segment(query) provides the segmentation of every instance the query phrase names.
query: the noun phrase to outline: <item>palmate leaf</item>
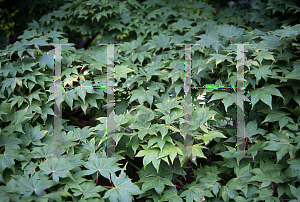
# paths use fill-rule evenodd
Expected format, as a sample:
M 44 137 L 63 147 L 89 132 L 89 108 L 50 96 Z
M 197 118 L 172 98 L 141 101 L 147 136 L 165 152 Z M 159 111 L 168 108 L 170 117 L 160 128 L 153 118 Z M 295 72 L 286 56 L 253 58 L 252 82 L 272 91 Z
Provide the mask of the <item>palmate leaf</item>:
M 115 187 L 110 189 L 105 193 L 104 198 L 109 198 L 109 201 L 112 202 L 125 202 L 123 201 L 129 202 L 133 200 L 132 194 L 133 195 L 137 195 L 142 193 L 138 187 L 134 184 L 131 181 L 125 173 L 123 169 L 118 177 L 114 174 L 116 173 L 111 173 L 111 179 L 114 186 Z
M 171 110 L 175 108 L 183 109 L 183 107 L 179 105 L 180 103 L 180 101 L 178 101 L 178 98 L 172 98 L 174 99 L 169 98 L 168 99 L 164 99 L 162 103 L 154 104 L 156 105 L 158 109 L 155 109 L 155 111 L 159 111 L 165 115 L 170 114 Z
M 236 175 L 236 178 L 234 179 L 238 179 L 234 182 L 237 184 L 244 188 L 239 189 L 244 192 L 245 195 L 247 195 L 248 191 L 248 186 L 247 181 L 250 180 L 253 175 L 250 171 L 251 168 L 249 164 L 248 166 L 244 166 L 243 168 L 238 168 L 240 167 L 235 166 L 234 171 Z
M 255 59 L 256 60 L 260 63 L 261 66 L 262 64 L 262 60 L 271 60 L 275 62 L 276 62 L 273 55 L 271 54 L 275 54 L 273 52 L 269 52 L 265 50 L 261 50 L 263 51 L 258 51 L 254 52 L 253 56 L 256 56 Z
M 39 165 L 39 167 L 43 172 L 43 173 L 47 174 L 47 175 L 51 173 L 52 175 L 52 177 L 55 182 L 59 182 L 59 178 L 64 178 L 68 176 L 70 176 L 70 170 L 71 170 L 77 166 L 77 164 L 73 163 L 71 163 L 67 158 L 57 159 L 59 158 L 55 158 L 51 157 L 53 158 L 47 158 L 46 161 L 45 161 Z
M 150 127 L 150 123 L 149 121 L 147 122 L 142 123 L 140 122 L 134 123 L 130 125 L 130 128 L 137 129 L 140 131 L 137 133 L 139 138 L 140 138 L 142 141 L 144 137 L 148 134 L 152 134 L 152 135 L 156 134 L 156 131 L 154 130 L 155 126 Z
M 146 191 L 151 189 L 154 188 L 157 193 L 161 195 L 163 192 L 165 188 L 165 185 L 172 186 L 172 187 L 175 186 L 171 181 L 166 178 L 160 176 L 158 173 L 155 172 L 151 174 L 147 176 L 146 176 L 140 180 L 140 182 L 144 182 L 142 186 L 142 191 Z
M 3 172 L 5 168 L 12 168 L 12 167 L 15 163 L 14 159 L 22 160 L 22 156 L 17 153 L 19 152 L 14 152 L 16 151 L 10 149 L 10 150 L 4 152 L 4 154 L 0 154 L 1 169 L 0 167 L 1 172 Z
M 247 182 L 257 181 L 262 183 L 260 187 L 261 189 L 270 185 L 271 183 L 271 181 L 277 183 L 283 183 L 289 181 L 280 171 L 277 164 L 274 164 L 274 162 L 268 161 L 265 163 L 261 161 L 260 164 L 260 168 L 255 168 L 249 171 L 255 175 Z
M 236 94 L 231 93 L 227 92 L 213 92 L 213 96 L 211 98 L 208 102 L 210 102 L 214 100 L 223 99 L 222 101 L 224 105 L 225 109 L 226 113 L 227 111 L 229 106 L 231 106 L 231 105 L 236 103 L 237 98 Z
M 20 146 L 19 146 L 22 142 L 22 140 L 17 137 L 16 134 L 12 134 L 8 135 L 1 134 L 0 139 L 0 147 L 5 146 L 5 149 L 8 150 L 10 149 L 15 150 L 19 150 L 20 148 Z
M 153 166 L 155 167 L 157 171 L 159 170 L 159 166 L 161 161 L 161 159 L 159 159 L 160 151 L 158 148 L 149 148 L 151 149 L 141 150 L 139 151 L 137 155 L 136 153 L 136 157 L 140 157 L 144 156 L 143 161 L 144 168 L 150 163 L 152 162 Z
M 186 189 L 180 196 L 181 197 L 185 197 L 186 201 L 187 202 L 194 202 L 194 201 L 198 202 L 202 202 L 206 195 L 208 197 L 213 197 L 212 193 L 208 190 L 206 190 L 206 187 L 200 184 L 196 184 L 198 183 L 195 181 L 190 184 L 185 185 Z
M 133 102 L 134 100 L 138 99 L 138 100 L 141 105 L 143 105 L 144 101 L 147 101 L 150 105 L 151 106 L 153 102 L 153 96 L 155 96 L 159 98 L 161 97 L 157 94 L 157 92 L 151 89 L 147 90 L 146 91 L 143 87 L 139 87 L 138 89 L 132 91 L 131 93 L 132 95 L 129 101 L 129 103 Z
M 267 83 L 267 80 L 268 76 L 273 74 L 271 70 L 270 69 L 270 65 L 263 65 L 263 66 L 251 70 L 250 74 L 255 74 L 256 79 L 256 83 L 258 86 L 258 84 L 262 77 Z
M 172 24 L 171 24 L 170 28 L 174 31 L 180 30 L 178 31 L 183 32 L 184 28 L 190 28 L 192 23 L 194 22 L 192 21 L 190 21 L 186 19 L 179 19 L 178 21 Z
M 42 144 L 41 140 L 45 135 L 47 133 L 51 131 L 42 130 L 41 131 L 39 126 L 37 126 L 33 128 L 31 125 L 32 124 L 27 123 L 24 128 L 25 135 L 24 133 L 20 138 L 23 142 L 23 144 L 27 146 L 31 143 L 34 145 L 43 145 L 43 142 Z
M 210 63 L 212 60 L 216 60 L 216 62 L 215 66 L 217 67 L 218 64 L 226 60 L 230 62 L 234 62 L 232 61 L 233 57 L 225 55 L 219 54 L 211 54 L 209 55 L 213 57 L 211 57 L 207 60 L 206 64 Z
M 200 36 L 198 36 L 202 39 L 200 40 L 195 43 L 199 44 L 204 47 L 209 48 L 211 47 L 209 46 L 213 46 L 214 50 L 218 53 L 219 52 L 219 48 L 222 47 L 224 49 L 225 47 L 221 44 L 219 40 L 213 36 L 201 35 Z
M 220 193 L 224 201 L 229 201 L 229 198 L 231 198 L 231 199 L 239 195 L 237 191 L 237 190 L 241 190 L 244 186 L 240 185 L 236 183 L 238 179 L 236 178 L 232 178 L 234 179 L 229 180 L 226 185 L 221 187 Z
M 182 150 L 178 147 L 176 147 L 176 146 L 169 143 L 167 143 L 164 147 L 158 158 L 162 158 L 166 156 L 169 156 L 171 160 L 172 164 L 173 164 L 175 159 L 178 154 L 182 156 L 183 156 L 183 154 Z
M 44 52 L 42 58 L 40 59 L 39 66 L 40 67 L 44 68 L 47 64 L 48 68 L 53 69 L 54 69 L 54 50 L 52 50 L 48 52 Z
M 254 135 L 259 134 L 263 135 L 267 132 L 265 130 L 258 128 L 258 126 L 256 120 L 252 121 L 249 121 L 251 122 L 247 123 L 245 130 L 245 138 L 250 138 Z
M 85 161 L 84 166 L 89 170 L 85 171 L 84 175 L 89 175 L 93 174 L 97 172 L 100 172 L 101 175 L 108 179 L 110 179 L 110 173 L 113 173 L 120 170 L 116 163 L 116 162 L 121 159 L 115 158 L 109 158 L 102 156 L 100 156 L 94 153 L 91 153 L 90 157 L 88 158 L 88 162 L 86 162 Z
M 230 38 L 234 37 L 235 36 L 239 36 L 243 34 L 244 30 L 244 29 L 234 27 L 236 26 L 223 25 L 219 27 L 218 32 L 220 35 L 224 36 L 229 39 Z
M 294 39 L 295 41 L 298 34 L 299 35 L 300 28 L 298 23 L 297 25 L 291 26 L 283 26 L 282 25 L 283 29 L 276 30 L 276 32 L 275 33 L 281 36 L 280 38 L 290 37 Z
M 292 142 L 293 141 L 289 139 L 289 135 L 287 131 L 283 131 L 281 132 L 277 132 L 274 134 L 272 133 L 267 136 L 267 138 L 272 137 L 272 138 L 264 148 L 265 150 L 276 151 L 277 161 L 277 163 L 281 160 L 284 155 L 289 152 L 290 158 L 293 159 L 295 155 L 296 150 L 295 146 L 291 144 Z
M 120 81 L 120 78 L 124 78 L 127 79 L 127 74 L 131 72 L 136 71 L 127 67 L 129 66 L 127 65 L 116 65 L 115 68 L 115 77 L 117 81 Z
M 290 113 L 287 113 L 283 111 L 274 110 L 270 111 L 270 112 L 262 123 L 268 122 L 272 122 L 277 121 L 279 122 L 280 130 L 290 122 L 290 123 L 294 123 L 293 119 L 289 117 Z
M 95 182 L 84 182 L 80 184 L 73 183 L 70 187 L 73 192 L 74 192 L 74 196 L 78 196 L 83 195 L 83 199 L 89 199 L 87 198 L 98 197 L 99 199 L 100 195 L 97 193 L 105 190 L 105 188 L 104 187 L 97 185 L 99 186 L 94 186 L 96 185 Z
M 252 108 L 253 110 L 254 105 L 260 100 L 264 102 L 266 104 L 272 109 L 272 95 L 273 95 L 284 98 L 281 94 L 279 90 L 276 88 L 274 88 L 279 86 L 277 85 L 268 85 L 261 88 L 255 90 L 251 92 L 247 95 L 247 97 L 251 96 Z
M 45 190 L 50 187 L 51 187 L 57 183 L 52 180 L 49 180 L 41 179 L 36 172 L 34 175 L 29 178 L 27 177 L 20 176 L 18 177 L 16 185 L 18 186 L 14 188 L 10 191 L 15 192 L 17 192 L 25 196 L 31 196 L 33 192 L 38 196 L 42 196 L 46 194 Z
M 284 173 L 286 176 L 287 177 L 297 177 L 298 181 L 300 178 L 300 161 L 298 159 L 294 159 L 286 162 L 290 165 L 289 166 L 284 172 Z
M 170 39 L 172 39 L 168 36 L 162 35 L 162 34 L 158 36 L 154 36 L 152 41 L 151 39 L 147 44 L 144 44 L 150 47 L 148 48 L 151 49 L 155 48 L 157 52 L 160 48 L 165 48 L 170 47 Z
M 183 201 L 181 197 L 177 194 L 177 189 L 174 187 L 167 187 L 163 192 L 162 199 L 163 201 L 176 202 L 181 202 Z

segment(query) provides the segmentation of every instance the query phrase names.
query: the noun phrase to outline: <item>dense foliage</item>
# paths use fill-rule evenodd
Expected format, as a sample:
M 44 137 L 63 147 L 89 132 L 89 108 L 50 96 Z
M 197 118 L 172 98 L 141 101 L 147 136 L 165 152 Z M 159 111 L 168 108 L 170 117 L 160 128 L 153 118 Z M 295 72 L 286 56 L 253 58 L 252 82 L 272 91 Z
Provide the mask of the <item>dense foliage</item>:
M 299 17 L 300 5 L 298 1 L 271 0 L 265 1 L 232 1 L 229 6 L 215 8 L 212 1 L 154 0 L 141 1 L 131 0 L 69 0 L 57 10 L 44 15 L 38 20 L 33 20 L 17 41 L 0 51 L 0 127 L 0 201 L 113 201 L 212 201 L 300 201 L 299 143 L 300 107 L 299 82 L 300 78 L 299 45 L 300 31 Z M 115 119 L 117 127 L 115 131 L 116 158 L 105 158 L 107 93 L 105 88 L 83 88 L 79 86 L 90 86 L 94 83 L 106 86 L 106 47 L 98 43 L 118 43 L 123 45 L 115 46 Z M 236 86 L 237 76 L 236 43 L 250 43 L 245 48 L 245 151 L 250 158 L 233 158 L 236 153 L 236 89 L 222 90 L 208 86 Z M 54 44 L 72 44 L 62 46 L 62 80 L 64 88 L 62 96 L 63 120 L 63 158 L 59 159 L 54 156 L 54 93 Z M 192 86 L 201 88 L 192 88 L 193 118 L 192 134 L 194 142 L 190 149 L 195 158 L 177 158 L 185 153 L 183 134 L 184 112 L 184 82 L 185 78 L 184 47 L 174 44 L 199 44 L 192 46 Z M 82 37 L 90 41 L 83 46 L 77 43 Z M 203 94 L 205 104 L 201 104 L 196 98 Z

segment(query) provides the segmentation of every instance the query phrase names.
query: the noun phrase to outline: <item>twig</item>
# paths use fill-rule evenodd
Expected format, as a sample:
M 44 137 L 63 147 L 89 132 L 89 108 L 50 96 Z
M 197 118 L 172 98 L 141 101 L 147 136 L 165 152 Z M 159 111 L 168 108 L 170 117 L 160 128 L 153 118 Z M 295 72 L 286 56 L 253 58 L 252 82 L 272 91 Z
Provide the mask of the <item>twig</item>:
M 97 187 L 98 185 L 98 171 L 97 171 L 96 184 Z
M 0 153 L 1 153 L 5 146 L 5 144 L 0 151 Z
M 114 188 L 116 187 L 110 186 L 103 186 L 106 188 Z
M 181 181 L 179 180 L 178 179 L 175 174 L 174 172 L 173 174 L 175 178 L 179 184 L 181 189 L 185 190 L 183 187 L 183 185 Z
M 131 133 L 133 132 L 131 131 L 130 130 L 125 128 L 121 126 L 119 126 L 126 130 L 130 132 Z
M 271 182 L 272 187 L 274 194 L 274 196 L 277 197 L 273 186 L 272 181 Z
M 129 161 L 129 165 L 130 164 L 134 167 L 140 171 L 142 169 L 139 168 L 131 162 L 130 161 L 126 159 L 127 161 L 128 163 Z
M 50 177 L 49 176 L 48 180 L 51 179 L 51 178 L 53 174 L 53 172 Z

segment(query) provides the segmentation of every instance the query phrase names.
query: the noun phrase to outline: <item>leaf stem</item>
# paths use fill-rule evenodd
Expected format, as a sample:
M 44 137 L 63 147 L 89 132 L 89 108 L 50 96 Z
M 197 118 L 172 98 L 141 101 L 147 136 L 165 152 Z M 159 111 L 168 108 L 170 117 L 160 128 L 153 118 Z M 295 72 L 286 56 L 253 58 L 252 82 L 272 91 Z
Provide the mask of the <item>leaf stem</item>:
M 178 179 L 175 174 L 174 172 L 173 175 L 179 184 L 181 189 L 185 190 L 183 187 L 183 183 L 179 180 Z
M 130 132 L 131 133 L 133 132 L 131 131 L 130 130 L 125 128 L 121 126 L 119 126 L 126 130 Z
M 0 153 L 1 153 L 5 146 L 5 145 L 1 148 Z
M 128 160 L 126 159 L 128 163 L 129 161 L 129 165 L 130 164 L 138 170 L 140 171 L 141 169 Z
M 48 180 L 51 179 L 51 176 L 52 178 L 53 172 L 48 179 Z
M 98 169 L 97 171 L 96 184 L 97 187 L 98 185 Z
M 116 187 L 110 186 L 103 186 L 106 188 L 114 188 Z
M 273 186 L 272 181 L 271 182 L 272 187 L 274 194 L 274 196 L 277 197 Z

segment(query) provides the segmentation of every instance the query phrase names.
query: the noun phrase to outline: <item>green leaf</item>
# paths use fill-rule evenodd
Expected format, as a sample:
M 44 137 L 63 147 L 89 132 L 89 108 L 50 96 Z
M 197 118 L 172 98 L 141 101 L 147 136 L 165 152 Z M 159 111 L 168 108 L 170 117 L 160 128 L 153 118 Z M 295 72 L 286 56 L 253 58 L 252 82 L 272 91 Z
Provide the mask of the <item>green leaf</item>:
M 170 114 L 171 110 L 174 108 L 184 109 L 183 108 L 183 107 L 179 105 L 180 101 L 178 101 L 178 98 L 172 98 L 174 99 L 168 98 L 166 99 L 164 99 L 162 103 L 154 104 L 156 105 L 158 109 L 155 109 L 155 111 L 159 111 L 165 115 Z
M 129 101 L 129 103 L 133 102 L 134 100 L 138 99 L 138 100 L 141 105 L 143 105 L 144 101 L 147 101 L 150 105 L 151 106 L 152 106 L 153 100 L 153 96 L 155 96 L 159 98 L 161 97 L 157 94 L 157 92 L 151 89 L 150 89 L 146 91 L 143 87 L 139 87 L 138 89 L 132 91 L 131 93 L 132 95 Z
M 152 162 L 153 166 L 155 167 L 158 172 L 159 168 L 159 167 L 161 159 L 159 159 L 160 150 L 155 148 L 149 148 L 151 149 L 144 150 L 140 150 L 136 156 L 136 157 L 140 157 L 144 156 L 143 161 L 143 163 L 144 167 L 151 162 Z
M 138 187 L 134 184 L 131 181 L 128 177 L 123 170 L 122 170 L 119 176 L 117 178 L 115 174 L 116 173 L 111 173 L 111 179 L 115 187 L 110 189 L 105 193 L 104 198 L 109 198 L 109 201 L 112 202 L 120 202 L 127 201 L 129 202 L 133 200 L 132 194 L 133 195 L 137 195 L 142 193 Z
M 289 122 L 294 123 L 293 119 L 287 116 L 288 115 L 290 115 L 290 113 L 287 113 L 283 111 L 273 110 L 275 111 L 270 111 L 270 112 L 262 123 L 268 122 L 272 122 L 277 121 L 279 122 L 280 130 L 281 132 L 281 129 L 289 123 Z
M 51 173 L 52 177 L 55 182 L 59 182 L 59 178 L 64 178 L 68 176 L 70 176 L 70 170 L 71 170 L 77 166 L 76 164 L 72 163 L 70 163 L 68 159 L 61 158 L 61 159 L 56 158 L 52 157 L 53 158 L 49 158 L 45 161 L 39 165 L 39 167 L 43 172 L 43 173 L 47 174 L 47 175 Z
M 110 179 L 110 173 L 113 173 L 120 170 L 116 163 L 119 159 L 115 158 L 109 158 L 92 153 L 88 159 L 88 162 L 85 162 L 84 165 L 88 170 L 83 174 L 85 175 L 89 175 L 93 174 L 97 172 L 100 172 L 101 175 L 108 179 Z
M 177 189 L 174 187 L 167 187 L 164 191 L 162 196 L 162 200 L 164 201 L 175 202 L 181 202 L 183 201 L 181 197 L 177 194 Z
M 264 148 L 266 150 L 276 151 L 277 159 L 277 164 L 287 152 L 289 152 L 290 158 L 293 159 L 295 155 L 295 149 L 294 145 L 290 144 L 292 143 L 287 132 L 280 132 L 273 134 L 272 133 L 268 135 L 270 136 L 272 135 L 272 138 Z
M 142 189 L 142 191 L 146 191 L 151 189 L 154 188 L 156 192 L 160 195 L 162 194 L 165 188 L 165 185 L 172 186 L 172 187 L 175 186 L 171 181 L 167 179 L 162 177 L 158 174 L 155 172 L 145 177 L 141 179 L 140 178 L 140 182 L 143 182 Z
M 251 96 L 252 106 L 252 110 L 254 106 L 259 100 L 260 100 L 264 102 L 265 104 L 269 105 L 272 110 L 272 95 L 273 95 L 284 98 L 281 94 L 280 91 L 276 88 L 274 88 L 278 86 L 276 85 L 269 85 L 255 90 L 251 92 L 247 95 L 247 97 Z
M 192 202 L 194 201 L 199 202 L 204 201 L 202 200 L 206 198 L 204 196 L 210 197 L 214 197 L 213 196 L 210 191 L 206 190 L 206 187 L 200 184 L 196 184 L 198 183 L 196 182 L 195 181 L 190 184 L 187 184 L 186 189 L 185 191 L 181 193 L 180 197 L 185 197 L 186 201 L 187 202 Z
M 255 74 L 256 80 L 256 81 L 257 86 L 259 82 L 262 77 L 267 83 L 267 80 L 268 76 L 273 74 L 271 70 L 270 69 L 270 65 L 264 65 L 259 68 L 256 68 L 252 70 L 251 70 L 250 74 Z
M 267 51 L 263 50 L 261 50 L 263 51 L 255 52 L 254 52 L 253 56 L 256 56 L 255 59 L 256 60 L 261 64 L 259 65 L 262 65 L 262 61 L 263 59 L 266 60 L 274 60 L 272 61 L 276 62 L 272 54 L 274 53 L 270 52 Z
M 300 188 L 299 187 L 297 188 L 294 186 L 289 184 L 291 191 L 291 193 L 298 199 L 296 200 L 300 200 Z
M 37 196 L 42 196 L 46 194 L 46 193 L 44 190 L 51 187 L 57 183 L 51 180 L 45 180 L 40 178 L 37 173 L 35 174 L 29 178 L 21 176 L 17 179 L 17 187 L 13 188 L 13 190 L 12 190 L 24 195 L 25 196 L 32 196 L 30 195 L 34 192 Z
M 159 158 L 162 158 L 166 156 L 169 156 L 173 165 L 174 161 L 174 160 L 177 155 L 177 154 L 182 155 L 183 155 L 183 154 L 182 150 L 178 147 L 175 146 L 171 144 L 166 144 L 163 148 L 161 154 L 160 152 Z
M 236 103 L 237 98 L 236 94 L 234 94 L 227 92 L 213 92 L 213 96 L 211 98 L 208 102 L 208 103 L 214 100 L 223 99 L 222 101 L 224 105 L 226 112 L 227 112 L 228 107 L 231 106 L 231 105 Z
M 19 146 L 22 142 L 22 140 L 17 137 L 16 138 L 16 134 L 4 135 L 3 133 L 0 137 L 0 147 L 5 146 L 5 149 L 8 150 L 12 149 L 13 150 L 19 150 L 20 148 L 20 146 Z
M 105 190 L 105 188 L 103 187 L 98 185 L 99 186 L 95 186 L 96 184 L 93 182 L 84 182 L 80 184 L 75 184 L 74 182 L 71 186 L 71 190 L 74 192 L 74 196 L 78 196 L 83 195 L 83 199 L 86 199 L 95 197 L 99 197 L 101 196 L 97 193 Z
M 124 78 L 127 79 L 127 74 L 131 72 L 136 71 L 134 70 L 126 67 L 130 66 L 128 65 L 116 65 L 115 68 L 115 77 L 117 81 L 120 81 L 120 78 Z
M 276 183 L 283 183 L 287 181 L 287 178 L 281 175 L 280 171 L 273 169 L 272 172 L 265 171 L 260 168 L 256 168 L 249 171 L 255 175 L 247 182 L 255 181 L 262 182 L 261 186 L 260 187 L 261 189 L 270 185 L 272 181 Z
M 54 69 L 54 50 L 52 50 L 48 52 L 44 52 L 42 58 L 41 58 L 39 63 L 39 67 L 43 68 L 47 65 L 50 69 Z
M 263 135 L 267 132 L 265 130 L 258 128 L 256 120 L 252 121 L 249 121 L 251 122 L 247 123 L 245 130 L 245 138 L 250 138 L 254 135 L 259 134 Z
M 207 60 L 206 64 L 210 63 L 212 60 L 216 60 L 216 62 L 215 66 L 217 67 L 218 64 L 226 60 L 230 62 L 232 62 L 233 57 L 225 55 L 219 54 L 211 54 L 209 55 L 213 57 L 211 57 Z
M 15 163 L 14 161 L 16 153 L 15 153 L 11 150 L 7 150 L 9 151 L 5 151 L 4 154 L 0 154 L 1 170 L 3 172 L 5 168 L 12 168 L 12 167 Z
M 178 31 L 183 32 L 184 28 L 189 28 L 193 27 L 190 25 L 194 22 L 192 21 L 190 21 L 186 19 L 180 19 L 176 22 L 171 24 L 170 28 L 174 31 L 180 30 Z
M 204 47 L 209 48 L 211 47 L 209 46 L 213 46 L 213 47 L 218 54 L 219 50 L 219 47 L 222 47 L 224 49 L 225 47 L 221 44 L 219 40 L 213 36 L 201 35 L 198 37 L 202 39 L 198 41 L 197 40 L 196 44 L 199 44 Z
M 50 131 L 42 130 L 40 130 L 40 128 L 41 127 L 37 126 L 33 128 L 31 125 L 32 124 L 27 123 L 24 128 L 25 135 L 24 133 L 20 138 L 23 142 L 25 146 L 28 146 L 31 142 L 34 145 L 38 145 L 40 146 L 44 144 L 41 141 L 41 140 L 45 135 L 45 134 Z
M 231 38 L 235 36 L 239 36 L 243 34 L 244 30 L 245 29 L 237 28 L 236 27 L 231 25 L 232 26 L 227 25 L 223 25 L 219 27 L 218 32 L 219 34 L 228 38 Z

